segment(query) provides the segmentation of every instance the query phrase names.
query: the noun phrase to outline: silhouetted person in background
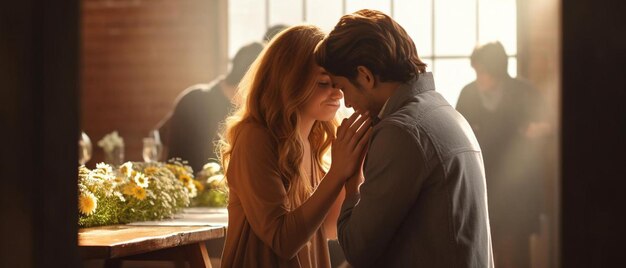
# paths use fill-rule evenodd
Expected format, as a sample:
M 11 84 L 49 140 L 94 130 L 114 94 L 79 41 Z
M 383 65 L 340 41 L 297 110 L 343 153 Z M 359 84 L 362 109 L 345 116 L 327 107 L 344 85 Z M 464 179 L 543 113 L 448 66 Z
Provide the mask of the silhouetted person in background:
M 534 144 L 538 131 L 536 126 L 543 120 L 539 112 L 542 105 L 535 89 L 527 82 L 511 77 L 508 73 L 508 58 L 502 43 L 494 42 L 476 48 L 471 55 L 471 64 L 476 73 L 476 80 L 462 89 L 456 108 L 469 122 L 478 140 L 483 153 L 487 185 L 488 201 L 495 262 L 495 267 L 529 267 L 529 235 L 536 231 L 541 204 L 542 188 L 539 166 L 542 160 Z
M 256 42 L 247 45 L 239 49 L 232 61 L 232 67 L 225 77 L 221 76 L 209 84 L 198 84 L 188 88 L 181 93 L 177 99 L 175 109 L 159 125 L 157 129 L 161 132 L 168 159 L 178 157 L 188 162 L 195 172 L 201 171 L 203 166 L 211 159 L 218 163 L 213 143 L 219 139 L 218 132 L 221 122 L 226 118 L 232 107 L 231 101 L 236 92 L 237 85 L 252 63 L 265 46 L 260 43 Z
M 163 140 L 167 159 L 177 157 L 187 161 L 196 173 L 202 170 L 203 165 L 211 161 L 219 163 L 214 147 L 216 142 L 219 138 L 217 134 L 221 124 L 232 108 L 232 102 L 236 92 L 238 84 L 252 63 L 263 49 L 265 44 L 288 26 L 281 24 L 277 24 L 267 29 L 262 38 L 263 43 L 255 42 L 247 45 L 239 49 L 232 61 L 232 66 L 228 74 L 224 77 L 220 76 L 209 84 L 197 84 L 186 89 L 177 97 L 175 109 L 159 123 L 157 127 Z
M 279 24 L 272 26 L 266 30 L 266 31 L 262 39 L 266 43 L 273 39 L 274 36 L 280 32 L 288 28 L 288 26 L 283 24 Z

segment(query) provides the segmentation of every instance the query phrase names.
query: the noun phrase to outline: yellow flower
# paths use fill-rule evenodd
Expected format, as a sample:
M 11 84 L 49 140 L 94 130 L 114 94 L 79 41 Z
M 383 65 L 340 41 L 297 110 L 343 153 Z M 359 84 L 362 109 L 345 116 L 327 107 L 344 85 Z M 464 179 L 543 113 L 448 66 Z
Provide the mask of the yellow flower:
M 88 192 L 83 192 L 79 197 L 78 203 L 79 207 L 79 211 L 83 214 L 88 216 L 92 214 L 96 211 L 97 205 L 97 199 L 92 193 Z
M 141 186 L 139 187 L 147 188 L 148 186 L 148 180 L 144 174 L 140 172 L 136 172 L 133 179 L 136 185 Z
M 144 188 L 140 187 L 134 187 L 132 190 L 132 196 L 133 196 L 139 200 L 144 200 L 146 197 L 146 191 Z
M 159 169 L 155 167 L 148 167 L 144 169 L 144 172 L 145 174 L 150 176 L 151 175 L 156 175 L 154 174 L 158 173 Z
M 122 188 L 122 193 L 126 195 L 131 196 L 133 195 L 133 189 L 137 187 L 139 187 L 133 182 L 132 182 L 125 184 Z
M 203 184 L 199 181 L 195 180 L 193 180 L 193 182 L 198 191 L 199 192 L 205 191 L 204 190 L 204 185 L 201 185 Z
M 124 182 L 124 178 L 120 177 L 115 177 L 114 182 L 117 184 L 122 184 Z
M 166 167 L 167 168 L 173 173 L 176 174 L 180 173 L 180 169 L 179 171 L 178 166 L 170 164 L 167 164 Z
M 182 181 L 185 186 L 191 185 L 190 184 L 192 180 L 192 179 L 189 175 L 185 174 L 183 174 L 178 177 L 180 181 Z

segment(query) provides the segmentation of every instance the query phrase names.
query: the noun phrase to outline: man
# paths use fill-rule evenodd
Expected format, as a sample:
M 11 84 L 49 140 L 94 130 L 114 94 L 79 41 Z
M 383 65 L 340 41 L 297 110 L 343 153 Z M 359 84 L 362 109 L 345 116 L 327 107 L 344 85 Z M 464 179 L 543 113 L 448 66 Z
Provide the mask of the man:
M 497 267 L 509 268 L 514 267 L 528 267 L 530 262 L 529 239 L 531 233 L 538 231 L 539 216 L 542 203 L 542 173 L 541 164 L 545 162 L 539 152 L 545 148 L 544 140 L 550 130 L 550 126 L 542 117 L 542 104 L 536 90 L 527 82 L 517 78 L 512 78 L 508 73 L 508 57 L 500 41 L 477 46 L 470 57 L 472 67 L 476 74 L 476 80 L 462 89 L 456 108 L 467 120 L 471 126 L 483 151 L 488 191 L 495 262 Z
M 338 238 L 348 261 L 356 267 L 493 267 L 484 172 L 480 148 L 468 123 L 435 89 L 432 74 L 425 72 L 426 65 L 419 59 L 414 43 L 402 27 L 388 16 L 378 11 L 362 10 L 342 17 L 334 29 L 318 46 L 316 57 L 318 63 L 328 71 L 335 86 L 343 90 L 346 105 L 360 112 L 369 112 L 375 123 L 364 167 L 364 181 L 359 190 L 358 175 L 345 184 L 346 196 L 338 222 Z
M 180 94 L 175 109 L 157 127 L 162 134 L 167 152 L 168 159 L 176 157 L 186 160 L 195 172 L 201 171 L 203 166 L 210 161 L 219 162 L 213 145 L 218 139 L 218 133 L 220 125 L 229 113 L 232 106 L 231 101 L 235 95 L 237 86 L 249 67 L 265 46 L 256 42 L 242 47 L 236 54 L 232 62 L 232 67 L 226 77 L 220 77 L 210 84 L 199 84 L 188 88 Z

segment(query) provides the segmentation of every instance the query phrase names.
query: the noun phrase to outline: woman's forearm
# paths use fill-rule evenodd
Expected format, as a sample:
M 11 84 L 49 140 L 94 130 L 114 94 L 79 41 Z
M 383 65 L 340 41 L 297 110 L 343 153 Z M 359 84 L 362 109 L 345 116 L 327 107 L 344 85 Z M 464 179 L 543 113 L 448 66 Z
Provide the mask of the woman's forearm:
M 337 239 L 337 222 L 340 212 L 341 206 L 344 200 L 345 196 L 345 188 L 342 189 L 332 205 L 324 221 L 324 225 L 325 235 L 327 239 Z

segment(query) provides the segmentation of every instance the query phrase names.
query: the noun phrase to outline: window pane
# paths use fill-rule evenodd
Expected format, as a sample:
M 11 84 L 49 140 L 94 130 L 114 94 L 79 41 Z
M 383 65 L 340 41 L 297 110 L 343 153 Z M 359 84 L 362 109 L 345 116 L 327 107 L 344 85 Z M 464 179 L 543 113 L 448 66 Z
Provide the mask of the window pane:
M 462 56 L 470 55 L 476 43 L 476 0 L 437 0 L 435 3 L 435 44 L 434 53 L 437 55 L 445 55 L 449 56 L 453 55 Z
M 432 0 L 394 0 L 394 12 L 393 17 L 407 32 L 413 40 L 416 46 L 419 57 L 428 57 L 432 55 Z
M 229 58 L 233 58 L 239 48 L 249 43 L 261 41 L 266 30 L 265 11 L 265 2 L 256 0 L 230 0 L 228 8 L 229 15 L 228 18 L 228 31 L 229 35 L 228 52 Z
M 517 61 L 516 57 L 509 57 L 508 65 L 508 69 L 509 75 L 513 77 L 517 77 Z
M 281 24 L 291 25 L 298 24 L 302 23 L 303 19 L 302 14 L 302 0 L 269 0 L 269 21 L 270 25 Z
M 467 84 L 475 80 L 475 75 L 474 71 L 471 67 L 469 58 L 463 59 L 443 59 L 435 60 L 434 72 L 435 84 L 436 90 L 455 108 L 461 89 Z
M 481 44 L 493 41 L 501 41 L 508 55 L 513 55 L 517 54 L 516 32 L 516 0 L 479 0 L 479 41 Z
M 346 0 L 346 12 L 351 13 L 363 9 L 371 9 L 378 10 L 386 14 L 390 15 L 390 0 Z
M 308 0 L 310 1 L 306 1 L 306 10 L 307 14 L 306 21 L 319 27 L 327 33 L 331 31 L 337 23 L 342 15 L 342 1 L 332 0 L 318 0 L 314 1 Z

